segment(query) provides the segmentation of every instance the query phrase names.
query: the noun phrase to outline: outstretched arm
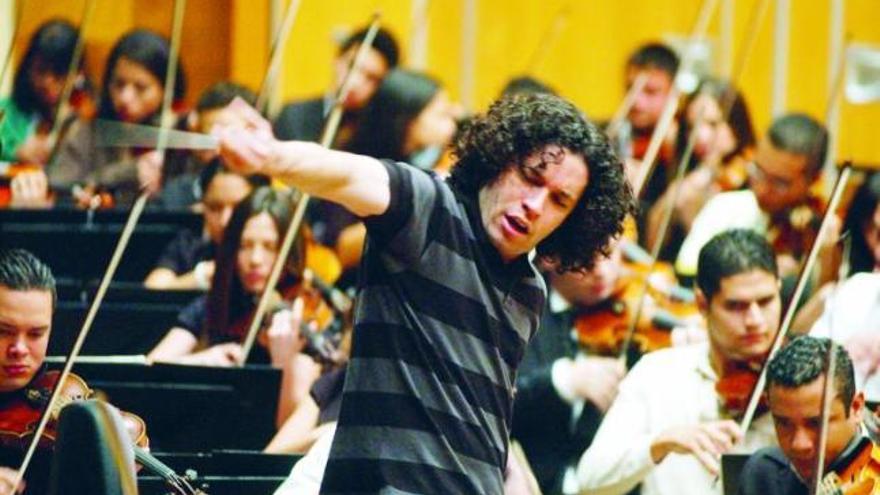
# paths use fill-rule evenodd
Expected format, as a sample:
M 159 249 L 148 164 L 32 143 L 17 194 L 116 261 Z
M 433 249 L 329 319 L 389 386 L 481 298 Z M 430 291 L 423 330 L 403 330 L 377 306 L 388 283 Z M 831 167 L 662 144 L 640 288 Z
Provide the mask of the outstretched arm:
M 388 173 L 379 161 L 369 157 L 327 149 L 315 143 L 293 141 L 287 142 L 278 141 L 272 134 L 270 123 L 244 102 L 237 99 L 227 107 L 240 115 L 246 127 L 223 127 L 215 129 L 214 134 L 219 138 L 220 152 L 227 164 L 234 169 L 243 173 L 260 173 L 280 179 L 308 194 L 341 204 L 359 216 L 379 215 L 385 212 L 389 204 L 390 197 Z

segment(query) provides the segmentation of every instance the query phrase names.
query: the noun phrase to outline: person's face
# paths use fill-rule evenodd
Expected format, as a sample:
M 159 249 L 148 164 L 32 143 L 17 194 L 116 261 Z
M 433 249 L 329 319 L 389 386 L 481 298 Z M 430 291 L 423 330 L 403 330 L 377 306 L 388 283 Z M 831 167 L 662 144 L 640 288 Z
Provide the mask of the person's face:
M 407 154 L 432 146 L 445 146 L 451 141 L 456 130 L 456 117 L 458 112 L 445 91 L 440 90 L 410 124 L 407 130 L 405 150 Z
M 38 61 L 31 66 L 28 76 L 32 87 L 39 99 L 46 108 L 53 108 L 58 102 L 61 96 L 65 80 L 65 76 L 61 74 L 55 74 L 48 66 Z
M 271 216 L 264 212 L 247 220 L 243 229 L 240 246 L 237 255 L 237 269 L 243 287 L 248 293 L 255 294 L 263 291 L 276 256 L 279 245 L 279 235 Z
M 52 320 L 53 304 L 51 292 L 42 290 L 31 290 L 19 291 L 0 285 L 0 343 L 2 354 L 0 358 L 0 392 L 8 392 L 20 389 L 29 383 L 43 363 L 46 353 Z
M 786 387 L 774 384 L 769 387 L 769 406 L 774 422 L 778 440 L 781 449 L 804 480 L 810 480 L 814 477 L 822 419 L 822 401 L 825 378 L 824 373 L 810 383 L 797 387 Z M 836 392 L 830 406 L 830 413 L 828 417 L 828 432 L 825 453 L 825 469 L 840 454 L 858 430 L 858 426 L 864 401 L 863 395 L 859 392 L 853 399 L 852 404 L 844 404 L 841 398 Z
M 874 261 L 874 266 L 880 269 L 880 203 L 875 208 L 873 215 L 864 221 L 863 234 L 867 245 Z
M 378 88 L 389 69 L 387 62 L 378 50 L 370 48 L 358 70 L 352 77 L 351 86 L 343 105 L 346 110 L 358 110 L 363 108 Z M 335 86 L 337 90 L 341 87 L 345 79 L 352 61 L 355 57 L 360 45 L 356 44 L 351 47 L 336 60 L 334 66 L 336 79 Z
M 692 132 L 696 132 L 696 140 L 694 146 L 694 154 L 700 159 L 712 157 L 719 159 L 733 151 L 736 146 L 736 139 L 731 128 L 723 118 L 722 111 L 717 101 L 711 96 L 704 94 L 699 94 L 688 107 L 686 116 Z M 700 124 L 696 125 L 699 120 Z
M 203 215 L 205 228 L 212 242 L 216 244 L 220 243 L 225 228 L 228 223 L 234 208 L 250 191 L 251 187 L 245 178 L 237 174 L 227 173 L 218 173 L 209 184 L 202 201 L 203 205 Z
M 622 253 L 618 240 L 614 240 L 608 256 L 598 256 L 593 267 L 589 272 L 571 271 L 560 274 L 551 271 L 551 286 L 570 303 L 576 306 L 585 307 L 593 306 L 609 298 L 614 292 L 622 271 Z
M 669 74 L 657 68 L 635 67 L 628 67 L 626 75 L 626 87 L 628 92 L 639 75 L 643 74 L 645 78 L 645 83 L 642 88 L 634 97 L 633 103 L 627 118 L 635 129 L 644 130 L 653 128 L 659 120 L 669 96 L 673 86 L 673 81 Z
M 215 126 L 219 127 L 240 128 L 248 128 L 247 123 L 240 113 L 227 107 L 205 110 L 197 113 L 190 128 L 194 132 L 209 134 Z M 195 150 L 194 154 L 202 163 L 206 163 L 210 161 L 218 155 L 217 150 Z
M 763 357 L 769 349 L 779 325 L 781 306 L 779 282 L 775 276 L 762 270 L 755 269 L 723 278 L 717 291 L 708 302 L 702 293 L 698 291 L 698 303 L 706 318 L 710 343 L 714 351 L 727 360 L 740 361 L 747 361 Z
M 139 123 L 144 121 L 160 109 L 162 102 L 163 94 L 162 83 L 149 71 L 143 66 L 124 57 L 120 57 L 117 62 L 111 78 L 109 91 L 113 106 L 121 121 L 133 123 Z
M 807 175 L 807 156 L 777 149 L 765 138 L 759 143 L 754 160 L 749 166 L 749 186 L 754 193 L 761 209 L 766 212 L 772 214 L 793 206 L 803 201 L 807 196 L 809 188 L 813 178 Z
M 490 240 L 504 261 L 510 261 L 528 252 L 557 228 L 575 207 L 587 184 L 588 178 L 587 166 L 583 158 L 560 146 L 550 145 L 524 159 L 520 164 L 512 163 L 495 179 L 480 190 L 478 196 L 482 222 Z

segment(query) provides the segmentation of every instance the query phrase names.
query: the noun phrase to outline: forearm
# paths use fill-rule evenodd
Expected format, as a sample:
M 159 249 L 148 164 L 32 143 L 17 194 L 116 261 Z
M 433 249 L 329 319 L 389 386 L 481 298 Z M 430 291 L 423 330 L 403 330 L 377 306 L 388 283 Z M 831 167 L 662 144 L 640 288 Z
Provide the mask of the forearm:
M 274 157 L 266 166 L 263 172 L 280 179 L 311 195 L 340 204 L 359 216 L 377 215 L 385 212 L 390 199 L 389 182 L 387 172 L 382 164 L 374 158 L 328 149 L 314 143 L 295 141 L 276 143 L 273 152 Z

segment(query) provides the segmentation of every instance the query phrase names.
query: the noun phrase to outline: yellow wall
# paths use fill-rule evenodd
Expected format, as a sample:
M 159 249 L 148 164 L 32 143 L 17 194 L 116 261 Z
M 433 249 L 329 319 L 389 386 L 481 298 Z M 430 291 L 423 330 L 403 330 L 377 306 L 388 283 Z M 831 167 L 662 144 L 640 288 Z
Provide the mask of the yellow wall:
M 521 73 L 556 15 L 566 4 L 569 14 L 567 24 L 533 74 L 551 84 L 597 119 L 609 116 L 622 97 L 622 64 L 628 53 L 641 43 L 670 33 L 687 34 L 702 2 L 698 0 L 478 0 L 479 29 L 476 42 L 477 71 L 474 92 L 477 109 L 486 107 L 510 76 Z M 212 79 L 230 77 L 258 88 L 267 61 L 269 0 L 189 0 L 184 61 L 193 83 L 190 100 Z M 364 25 L 372 12 L 381 11 L 387 25 L 405 47 L 411 35 L 411 0 L 304 0 L 285 53 L 281 90 L 283 100 L 319 94 L 329 84 L 334 34 Z M 828 86 L 828 0 L 792 0 L 787 107 L 823 118 Z M 429 4 L 428 71 L 443 81 L 454 97 L 460 97 L 463 0 L 430 0 Z M 98 0 L 98 27 L 89 34 L 101 55 L 118 35 L 135 25 L 156 25 L 169 17 L 170 0 Z M 757 43 L 740 81 L 758 128 L 764 130 L 770 121 L 774 0 L 769 11 L 758 34 Z M 840 157 L 880 163 L 880 142 L 871 124 L 880 122 L 880 103 L 859 107 L 844 104 L 841 114 Z M 876 28 L 878 0 L 846 0 L 846 30 L 854 40 L 880 44 L 880 29 Z M 31 11 L 28 27 L 34 25 L 33 19 L 60 14 L 71 18 L 83 0 L 22 0 Z M 750 14 L 757 0 L 735 0 L 734 59 L 738 54 Z M 717 37 L 720 25 L 717 16 L 710 25 L 710 34 Z

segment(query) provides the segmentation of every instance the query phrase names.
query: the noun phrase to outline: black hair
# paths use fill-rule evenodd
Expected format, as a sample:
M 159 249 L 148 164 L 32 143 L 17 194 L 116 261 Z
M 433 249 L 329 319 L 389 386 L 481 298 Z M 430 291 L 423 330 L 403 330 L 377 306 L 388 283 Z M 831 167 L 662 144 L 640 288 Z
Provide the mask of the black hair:
M 223 173 L 236 174 L 225 166 L 221 157 L 215 157 L 209 162 L 205 166 L 199 174 L 198 181 L 199 198 L 201 199 L 207 191 L 215 177 Z M 271 181 L 267 176 L 258 174 L 253 174 L 243 178 L 250 184 L 252 188 L 256 188 L 270 185 Z
M 504 87 L 501 94 L 502 97 L 514 94 L 523 93 L 543 93 L 557 95 L 557 92 L 551 87 L 538 79 L 531 76 L 524 75 L 510 79 Z
M 880 261 L 874 259 L 874 254 L 868 245 L 864 232 L 866 226 L 874 221 L 874 214 L 880 202 L 880 173 L 875 172 L 868 176 L 855 194 L 844 223 L 844 231 L 848 231 L 852 237 L 852 241 L 850 257 L 850 273 L 867 272 L 872 272 Z
M 373 41 L 370 47 L 380 53 L 386 62 L 389 69 L 395 68 L 399 62 L 400 53 L 398 44 L 395 38 L 387 29 L 380 27 L 377 32 Z M 339 48 L 339 55 L 346 53 L 350 48 L 361 43 L 366 37 L 369 28 L 362 28 L 349 36 L 343 41 Z
M 652 42 L 641 46 L 634 52 L 630 55 L 626 65 L 627 68 L 649 68 L 658 69 L 669 75 L 671 79 L 674 79 L 678 69 L 680 61 L 678 56 L 671 48 L 664 44 L 656 42 Z
M 406 159 L 403 148 L 408 128 L 441 89 L 440 83 L 425 74 L 401 69 L 394 69 L 387 74 L 370 100 L 361 112 L 358 129 L 346 147 L 349 151 L 378 158 L 386 158 L 402 161 Z
M 200 95 L 195 108 L 197 112 L 201 112 L 223 108 L 233 101 L 237 96 L 253 107 L 256 101 L 256 96 L 254 92 L 245 86 L 229 81 L 221 81 L 211 86 Z
M 823 125 L 808 115 L 800 113 L 792 113 L 775 119 L 767 132 L 767 137 L 775 149 L 804 156 L 808 159 L 803 173 L 813 179 L 820 173 L 826 157 L 828 145 L 828 133 Z
M 521 168 L 525 158 L 549 145 L 559 145 L 582 157 L 588 168 L 588 183 L 573 209 L 561 225 L 537 246 L 537 255 L 556 263 L 559 271 L 590 269 L 598 252 L 607 254 L 610 239 L 621 232 L 624 218 L 634 211 L 632 192 L 624 176 L 622 164 L 603 133 L 569 102 L 557 96 L 546 94 L 517 94 L 497 100 L 485 115 L 473 117 L 456 141 L 454 150 L 458 160 L 451 173 L 450 184 L 466 195 L 476 198 L 480 189 L 494 181 L 511 167 Z
M 13 84 L 12 99 L 23 112 L 30 113 L 37 112 L 48 118 L 54 109 L 45 105 L 34 90 L 31 80 L 31 72 L 35 67 L 39 70 L 49 72 L 58 77 L 63 77 L 67 75 L 79 35 L 77 29 L 70 23 L 63 20 L 58 19 L 48 21 L 41 25 L 31 38 L 26 52 L 17 70 Z M 80 69 L 83 64 L 80 60 Z
M 279 246 L 290 224 L 297 201 L 292 192 L 266 186 L 256 188 L 235 207 L 215 256 L 215 271 L 208 296 L 207 307 L 206 331 L 210 340 L 229 336 L 236 319 L 252 307 L 253 295 L 246 293 L 237 274 L 237 258 L 243 232 L 248 220 L 263 213 L 267 213 L 272 219 L 278 232 Z M 279 283 L 279 287 L 283 287 L 292 277 L 299 277 L 305 265 L 305 245 L 302 235 L 298 235 L 287 262 L 288 268 L 285 273 L 291 274 Z
M 57 298 L 55 279 L 49 267 L 29 251 L 18 248 L 12 249 L 0 249 L 0 285 L 15 291 L 28 291 L 32 290 L 47 291 L 52 295 L 53 305 Z
M 114 46 L 107 60 L 102 86 L 98 117 L 105 119 L 119 120 L 110 95 L 110 87 L 115 69 L 120 59 L 124 58 L 140 65 L 153 75 L 158 80 L 164 91 L 165 80 L 170 56 L 170 46 L 167 40 L 161 36 L 149 30 L 139 29 L 124 35 Z M 182 65 L 177 68 L 175 80 L 173 100 L 178 101 L 183 99 L 186 91 L 186 79 Z M 154 119 L 158 117 L 157 113 L 148 119 Z
M 734 149 L 721 159 L 725 162 L 755 146 L 756 140 L 754 129 L 748 108 L 741 92 L 735 88 L 727 81 L 710 77 L 701 81 L 698 87 L 688 98 L 683 106 L 684 110 L 681 117 L 677 139 L 677 147 L 680 154 L 685 150 L 691 129 L 691 125 L 687 118 L 687 110 L 700 95 L 707 95 L 717 103 L 722 112 L 729 110 L 726 116 L 726 121 L 732 131 L 735 142 Z M 692 161 L 697 161 L 696 157 L 692 157 Z
M 769 362 L 767 368 L 767 379 L 768 391 L 773 385 L 787 388 L 797 388 L 811 383 L 827 372 L 830 340 L 826 338 L 819 338 L 805 335 L 796 337 L 778 351 Z M 843 401 L 848 417 L 849 407 L 855 395 L 855 384 L 853 364 L 847 350 L 838 344 L 835 354 L 835 367 L 834 378 L 836 393 Z
M 778 270 L 775 256 L 772 248 L 763 236 L 751 230 L 743 229 L 731 229 L 716 235 L 700 250 L 696 280 L 697 285 L 707 300 L 711 300 L 720 288 L 721 282 L 725 278 L 755 270 L 760 270 L 778 278 Z

